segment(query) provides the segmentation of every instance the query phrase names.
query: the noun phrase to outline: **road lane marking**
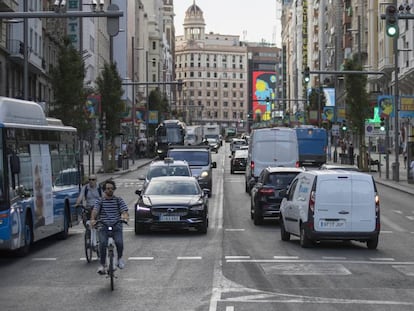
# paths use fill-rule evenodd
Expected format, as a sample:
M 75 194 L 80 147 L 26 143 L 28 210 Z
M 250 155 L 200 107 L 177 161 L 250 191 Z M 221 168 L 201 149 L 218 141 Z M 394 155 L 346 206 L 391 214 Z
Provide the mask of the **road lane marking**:
M 377 261 L 395 261 L 395 259 L 393 258 L 369 258 L 370 260 Z
M 200 260 L 203 258 L 200 256 L 179 256 L 178 255 L 177 260 Z
M 232 232 L 238 232 L 245 231 L 245 229 L 235 229 L 237 228 L 232 229 L 228 228 L 230 229 L 225 229 L 225 231 Z
M 152 260 L 155 258 L 153 257 L 128 257 L 128 260 L 145 261 L 143 260 Z
M 225 259 L 248 259 L 251 257 L 249 256 L 225 256 Z
M 347 257 L 342 257 L 326 256 L 322 256 L 322 259 L 329 260 L 345 260 L 346 258 Z
M 414 265 L 414 261 L 401 262 L 400 260 L 399 262 L 392 260 L 380 260 L 372 258 L 371 260 L 335 260 L 337 261 L 329 260 L 282 260 L 284 259 L 279 260 L 275 259 L 226 259 L 226 263 L 320 263 L 318 264 L 333 263 L 357 264 L 392 265 Z
M 37 261 L 55 261 L 58 259 L 56 258 L 48 258 L 44 257 L 46 258 L 33 258 L 30 260 Z
M 297 259 L 300 257 L 296 256 L 273 256 L 273 259 Z

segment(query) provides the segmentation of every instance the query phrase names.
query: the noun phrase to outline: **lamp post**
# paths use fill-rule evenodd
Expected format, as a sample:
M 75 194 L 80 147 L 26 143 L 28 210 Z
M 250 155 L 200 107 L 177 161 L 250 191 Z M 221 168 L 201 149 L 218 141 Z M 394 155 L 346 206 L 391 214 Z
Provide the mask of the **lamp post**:
M 399 181 L 399 95 L 398 60 L 398 36 L 393 38 L 394 60 L 395 87 L 394 94 L 395 92 L 394 109 L 394 137 L 395 157 L 395 161 L 392 165 L 393 171 L 393 180 L 397 182 Z
M 29 96 L 28 91 L 28 83 L 29 79 L 28 74 L 28 61 L 29 63 L 28 56 L 28 25 L 28 20 L 26 17 L 23 21 L 23 43 L 24 47 L 23 56 L 24 60 L 23 77 L 23 98 L 24 100 L 28 100 Z M 28 12 L 28 0 L 24 0 L 23 5 L 23 10 L 24 12 Z

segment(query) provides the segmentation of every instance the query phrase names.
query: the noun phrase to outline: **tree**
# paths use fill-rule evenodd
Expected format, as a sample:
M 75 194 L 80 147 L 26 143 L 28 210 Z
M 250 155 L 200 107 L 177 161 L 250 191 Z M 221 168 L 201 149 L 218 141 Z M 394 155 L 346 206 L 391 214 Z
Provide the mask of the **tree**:
M 122 78 L 120 77 L 115 63 L 105 63 L 104 67 L 96 81 L 98 87 L 98 91 L 101 96 L 101 122 L 102 120 L 102 116 L 105 115 L 106 121 L 106 138 L 111 140 L 120 133 L 120 118 L 123 111 L 123 107 L 121 103 L 121 98 L 124 92 L 122 88 Z
M 55 99 L 51 108 L 51 116 L 61 119 L 64 124 L 73 126 L 77 128 L 81 140 L 90 126 L 83 111 L 86 99 L 86 94 L 83 86 L 83 82 L 85 77 L 85 69 L 84 62 L 80 54 L 73 46 L 69 38 L 65 36 L 59 50 L 57 65 L 51 69 L 50 73 L 51 79 L 51 83 Z
M 369 116 L 370 113 L 369 98 L 366 88 L 367 82 L 367 76 L 363 74 L 354 74 L 350 75 L 345 75 L 346 109 L 346 118 L 348 122 L 348 127 L 357 135 L 359 146 L 359 158 L 364 160 L 366 153 L 366 148 L 364 143 L 365 129 L 365 121 Z M 362 71 L 362 66 L 359 62 L 357 53 L 353 58 L 345 60 L 344 70 L 351 70 Z M 365 163 L 363 166 L 365 167 L 366 161 L 362 161 Z
M 165 95 L 164 95 L 160 92 L 159 88 L 155 88 L 157 89 L 151 91 L 149 95 L 149 110 L 152 111 L 157 111 L 158 113 L 158 118 L 159 118 L 158 122 L 160 122 L 164 119 L 169 116 L 169 113 L 168 100 Z M 150 137 L 154 132 L 155 134 L 155 128 L 156 128 L 158 124 L 149 124 L 149 127 L 148 132 Z

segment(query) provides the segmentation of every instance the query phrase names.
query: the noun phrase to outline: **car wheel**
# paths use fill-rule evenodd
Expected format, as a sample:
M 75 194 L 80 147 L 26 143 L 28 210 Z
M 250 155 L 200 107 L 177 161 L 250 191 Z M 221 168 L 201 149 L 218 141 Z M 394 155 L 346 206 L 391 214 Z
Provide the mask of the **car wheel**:
M 247 182 L 245 182 L 245 192 L 248 193 L 249 193 L 249 191 Z
M 290 239 L 290 233 L 286 231 L 282 217 L 281 215 L 280 220 L 280 226 L 281 240 L 284 241 L 289 241 Z
M 232 166 L 231 169 L 231 174 L 234 174 L 234 170 Z
M 260 210 L 257 208 L 255 208 L 254 211 L 254 215 L 253 219 L 254 221 L 254 225 L 262 225 L 263 223 L 263 217 Z
M 368 249 L 372 249 L 373 250 L 377 249 L 378 243 L 378 237 L 377 235 L 374 239 L 370 240 L 367 241 L 367 245 Z
M 308 248 L 312 246 L 313 244 L 311 240 L 306 236 L 306 232 L 305 231 L 304 226 L 302 223 L 300 230 L 300 244 L 302 248 Z
M 198 227 L 198 231 L 203 234 L 206 234 L 208 230 L 208 218 L 205 218 L 203 222 L 203 224 Z

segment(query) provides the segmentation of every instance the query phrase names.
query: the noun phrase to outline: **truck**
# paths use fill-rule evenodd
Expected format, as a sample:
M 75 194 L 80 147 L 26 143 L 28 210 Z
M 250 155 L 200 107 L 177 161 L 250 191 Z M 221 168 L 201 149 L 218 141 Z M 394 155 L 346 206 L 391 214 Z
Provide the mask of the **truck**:
M 299 163 L 301 166 L 306 165 L 316 166 L 320 166 L 327 162 L 327 156 L 326 154 L 327 150 L 328 138 L 326 129 L 312 126 L 302 126 L 295 128 L 297 136 L 299 151 Z
M 187 126 L 187 129 L 185 139 L 185 145 L 190 146 L 194 146 L 201 145 L 203 142 L 203 129 L 202 125 L 190 125 L 192 126 Z
M 159 124 L 155 130 L 155 136 L 156 152 L 160 159 L 164 159 L 167 153 L 169 146 L 174 145 L 184 145 L 184 140 L 186 133 L 186 124 L 179 120 L 165 120 Z
M 222 141 L 220 131 L 220 125 L 216 124 L 209 124 L 203 126 L 203 131 L 204 139 L 213 138 L 217 139 L 220 143 L 220 145 L 222 145 Z

